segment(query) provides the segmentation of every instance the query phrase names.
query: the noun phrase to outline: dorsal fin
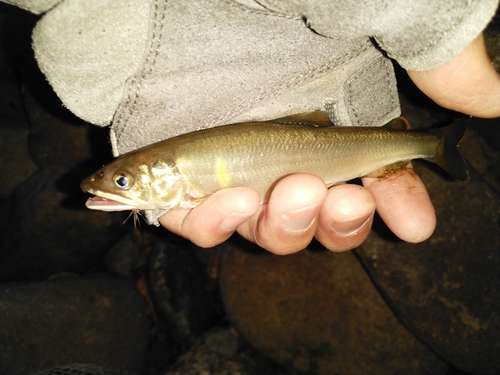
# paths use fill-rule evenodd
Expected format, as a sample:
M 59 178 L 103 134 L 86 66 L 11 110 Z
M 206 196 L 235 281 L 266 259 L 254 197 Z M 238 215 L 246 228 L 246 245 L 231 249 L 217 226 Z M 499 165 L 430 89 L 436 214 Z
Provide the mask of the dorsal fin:
M 317 111 L 305 112 L 283 117 L 272 120 L 272 122 L 276 122 L 281 124 L 300 125 L 306 125 L 318 127 L 328 127 L 334 125 L 330 120 L 326 111 Z M 410 130 L 411 127 L 407 119 L 401 116 L 392 120 L 383 126 L 391 129 L 406 130 Z
M 333 125 L 328 116 L 327 112 L 323 111 L 314 111 L 310 112 L 305 112 L 292 115 L 273 120 L 271 121 L 283 124 L 298 125 L 306 125 L 318 127 L 333 126 Z
M 386 124 L 383 126 L 389 129 L 400 130 L 411 130 L 411 126 L 409 122 L 405 117 L 401 116 L 390 121 Z

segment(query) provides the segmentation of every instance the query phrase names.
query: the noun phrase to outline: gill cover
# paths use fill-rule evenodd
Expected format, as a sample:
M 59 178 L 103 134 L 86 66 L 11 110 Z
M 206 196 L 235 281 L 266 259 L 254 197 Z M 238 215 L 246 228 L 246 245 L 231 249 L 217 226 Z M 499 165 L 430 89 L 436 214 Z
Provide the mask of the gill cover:
M 150 185 L 153 196 L 152 199 L 160 204 L 161 201 L 163 207 L 173 207 L 178 205 L 184 197 L 185 191 L 183 182 L 180 174 L 174 164 L 170 164 L 163 161 L 158 161 L 150 167 L 151 179 Z

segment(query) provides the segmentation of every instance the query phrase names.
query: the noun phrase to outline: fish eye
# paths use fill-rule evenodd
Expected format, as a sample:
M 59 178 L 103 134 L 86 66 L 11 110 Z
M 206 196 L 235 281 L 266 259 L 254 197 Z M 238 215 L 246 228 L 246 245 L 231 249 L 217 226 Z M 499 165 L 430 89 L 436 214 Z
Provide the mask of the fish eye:
M 131 176 L 129 174 L 125 173 L 118 173 L 113 176 L 113 180 L 115 184 L 115 185 L 124 190 L 128 190 L 132 186 L 133 180 Z

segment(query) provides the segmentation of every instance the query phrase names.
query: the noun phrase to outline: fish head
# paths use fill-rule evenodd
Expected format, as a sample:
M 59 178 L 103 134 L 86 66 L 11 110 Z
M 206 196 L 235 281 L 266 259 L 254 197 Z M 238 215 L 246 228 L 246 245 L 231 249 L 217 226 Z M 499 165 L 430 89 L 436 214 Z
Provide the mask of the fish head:
M 164 162 L 144 163 L 125 156 L 117 159 L 99 170 L 84 180 L 80 185 L 83 191 L 96 195 L 87 200 L 86 207 L 92 209 L 106 211 L 141 210 L 152 209 L 167 209 L 177 206 L 183 195 L 182 182 L 176 168 Z

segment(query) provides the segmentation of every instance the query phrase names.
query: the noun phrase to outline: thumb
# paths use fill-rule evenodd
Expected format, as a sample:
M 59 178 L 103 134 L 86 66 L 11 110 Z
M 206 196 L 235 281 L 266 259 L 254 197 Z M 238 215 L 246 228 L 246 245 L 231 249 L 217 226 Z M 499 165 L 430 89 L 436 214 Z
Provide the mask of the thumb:
M 500 117 L 500 78 L 494 69 L 487 55 L 482 34 L 468 45 L 464 51 L 443 65 L 426 71 L 407 71 L 410 77 L 420 90 L 441 106 L 473 116 L 487 118 Z

